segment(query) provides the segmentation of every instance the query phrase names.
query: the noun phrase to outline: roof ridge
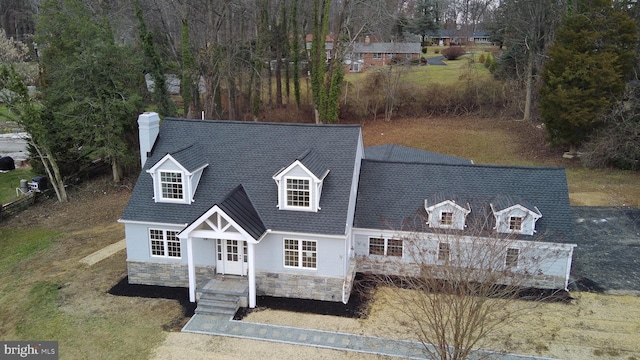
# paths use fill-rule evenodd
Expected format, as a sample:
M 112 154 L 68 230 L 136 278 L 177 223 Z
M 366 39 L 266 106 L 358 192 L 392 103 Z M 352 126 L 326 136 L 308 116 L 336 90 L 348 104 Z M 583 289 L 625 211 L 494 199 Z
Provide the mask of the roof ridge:
M 326 124 L 304 123 L 280 122 L 267 122 L 269 121 L 261 122 L 252 121 L 232 120 L 222 120 L 204 119 L 206 120 L 198 119 L 191 119 L 171 117 L 165 117 L 164 121 L 186 122 L 207 123 L 241 124 L 264 125 L 296 126 L 309 127 L 348 127 L 361 128 L 361 124 Z
M 491 168 L 499 168 L 522 169 L 551 170 L 566 170 L 566 167 L 556 166 L 531 166 L 515 165 L 493 164 L 479 164 L 475 163 L 471 164 L 459 164 L 437 163 L 438 162 L 430 163 L 425 163 L 413 161 L 395 161 L 387 160 L 369 159 L 365 158 L 364 161 L 379 163 L 397 164 L 418 165 L 442 166 L 453 167 Z

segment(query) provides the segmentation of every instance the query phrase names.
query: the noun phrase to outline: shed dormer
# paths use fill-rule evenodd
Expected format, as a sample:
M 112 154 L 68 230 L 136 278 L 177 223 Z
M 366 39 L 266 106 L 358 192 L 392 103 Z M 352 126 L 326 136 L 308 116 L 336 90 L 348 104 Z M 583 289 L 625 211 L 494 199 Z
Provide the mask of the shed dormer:
M 294 160 L 290 165 L 278 171 L 273 177 L 278 188 L 278 198 L 277 207 L 282 210 L 308 211 L 317 212 L 320 208 L 319 204 L 324 180 L 330 171 L 323 163 L 312 149 L 308 149 Z
M 425 199 L 425 209 L 428 214 L 428 219 L 427 224 L 432 228 L 437 228 L 463 230 L 465 228 L 466 218 L 471 211 L 469 204 L 467 202 L 459 201 L 454 197 L 449 195 L 449 196 L 440 193 L 435 195 L 431 200 L 432 205 L 429 205 L 429 199 Z
M 495 230 L 500 233 L 505 233 L 531 235 L 535 234 L 535 227 L 536 221 L 543 216 L 537 207 L 531 205 L 523 199 L 507 196 L 503 196 L 495 199 L 490 205 L 495 218 Z
M 204 162 L 200 156 L 202 153 L 197 145 L 191 145 L 187 147 L 171 153 L 167 154 L 147 171 L 153 178 L 154 202 L 180 203 L 189 204 L 194 201 L 195 193 L 204 169 L 208 166 L 208 163 Z

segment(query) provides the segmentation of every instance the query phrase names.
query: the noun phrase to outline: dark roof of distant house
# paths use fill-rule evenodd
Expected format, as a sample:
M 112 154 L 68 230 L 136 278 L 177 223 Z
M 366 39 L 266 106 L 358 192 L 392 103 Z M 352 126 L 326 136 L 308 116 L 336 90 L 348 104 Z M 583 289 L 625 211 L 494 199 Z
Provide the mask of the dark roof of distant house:
M 364 160 L 362 164 L 355 217 L 355 227 L 374 229 L 389 229 L 413 231 L 431 231 L 425 227 L 426 213 L 424 206 L 425 199 L 433 199 L 436 193 L 452 194 L 469 202 L 471 209 L 470 216 L 486 216 L 490 215 L 489 204 L 504 195 L 524 199 L 538 208 L 542 216 L 536 223 L 536 234 L 532 236 L 520 236 L 526 239 L 537 239 L 541 241 L 562 242 L 572 242 L 573 235 L 565 171 L 563 168 L 438 164 Z M 459 204 L 465 208 L 467 204 Z
M 365 148 L 365 158 L 371 160 L 408 162 L 429 163 L 456 164 L 473 164 L 472 160 L 432 152 L 393 144 L 383 144 L 385 145 L 370 146 Z
M 391 42 L 387 43 L 377 42 L 372 42 L 367 45 L 364 43 L 355 43 L 353 46 L 353 53 L 381 53 L 404 54 L 416 54 L 421 52 L 421 43 L 409 43 Z
M 150 168 L 168 153 L 174 153 L 185 148 L 185 144 L 199 144 L 200 162 L 209 164 L 203 171 L 193 204 L 154 203 L 152 177 L 144 171 L 141 172 L 128 203 L 121 220 L 175 224 L 189 224 L 216 204 L 220 205 L 235 198 L 243 206 L 240 212 L 252 219 L 259 217 L 263 223 L 254 228 L 297 232 L 331 234 L 345 234 L 349 200 L 361 128 L 357 125 L 323 125 L 280 123 L 264 123 L 233 121 L 208 121 L 164 118 L 158 138 L 143 170 Z M 311 171 L 331 170 L 324 180 L 320 202 L 321 211 L 315 212 L 277 210 L 277 186 L 271 177 L 281 169 L 290 165 L 310 148 L 314 155 L 309 160 Z M 254 210 L 250 210 L 243 194 L 234 192 L 241 185 Z

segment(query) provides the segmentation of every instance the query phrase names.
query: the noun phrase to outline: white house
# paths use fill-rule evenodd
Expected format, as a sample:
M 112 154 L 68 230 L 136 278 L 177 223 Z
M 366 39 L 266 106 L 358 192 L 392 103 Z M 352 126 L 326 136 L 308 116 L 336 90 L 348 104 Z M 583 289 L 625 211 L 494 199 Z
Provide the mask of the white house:
M 482 216 L 492 219 L 485 232 L 509 235 L 516 240 L 503 248 L 504 262 L 499 266 L 516 267 L 527 260 L 519 257 L 519 246 L 535 244 L 543 259 L 528 285 L 562 290 L 567 287 L 573 249 L 569 202 L 564 169 L 475 165 L 469 160 L 393 145 L 364 148 L 360 125 L 325 125 L 193 120 L 165 118 L 161 125 L 157 113 L 145 113 L 139 116 L 142 170 L 120 222 L 125 224 L 129 283 L 188 287 L 191 302 L 196 301 L 198 291 L 210 280 L 225 275 L 244 279 L 248 287 L 248 306 L 255 307 L 257 295 L 348 302 L 355 272 L 394 272 L 393 268 L 379 266 L 381 258 L 410 266 L 415 260 L 410 255 L 412 247 L 432 248 L 434 265 L 456 252 L 434 237 L 438 230 L 457 231 L 460 237 L 467 236 L 467 225 Z M 553 251 L 554 256 L 545 258 L 544 251 Z

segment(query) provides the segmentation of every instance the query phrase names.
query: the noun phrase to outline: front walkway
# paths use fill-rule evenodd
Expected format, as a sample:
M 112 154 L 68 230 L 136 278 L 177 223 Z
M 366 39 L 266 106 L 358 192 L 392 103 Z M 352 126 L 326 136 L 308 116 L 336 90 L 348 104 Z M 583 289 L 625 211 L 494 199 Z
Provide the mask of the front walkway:
M 322 348 L 390 356 L 412 359 L 424 359 L 423 344 L 413 341 L 397 340 L 335 332 L 284 326 L 253 323 L 231 320 L 227 317 L 195 314 L 181 331 L 186 332 L 241 338 Z M 550 360 L 550 358 L 493 353 L 479 350 L 477 354 L 469 359 L 483 358 L 507 360 Z

